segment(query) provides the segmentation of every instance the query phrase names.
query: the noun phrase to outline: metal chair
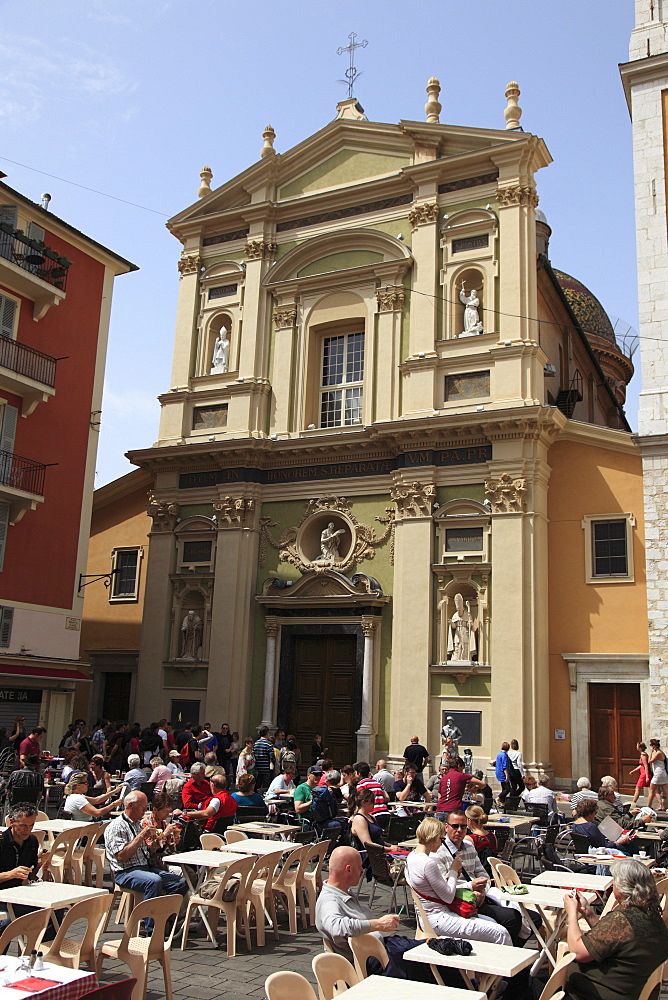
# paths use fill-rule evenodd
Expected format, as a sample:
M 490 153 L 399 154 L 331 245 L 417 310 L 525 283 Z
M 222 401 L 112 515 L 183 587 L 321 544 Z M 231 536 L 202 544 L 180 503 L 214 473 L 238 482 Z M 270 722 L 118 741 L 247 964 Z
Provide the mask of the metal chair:
M 140 791 L 144 793 L 147 797 L 149 805 L 152 801 L 156 786 L 156 782 L 147 781 L 140 784 Z
M 394 911 L 396 904 L 397 887 L 403 887 L 405 893 L 407 913 L 410 907 L 407 883 L 403 871 L 399 871 L 395 874 L 391 874 L 388 858 L 384 848 L 372 843 L 366 843 L 366 849 L 373 881 L 368 906 L 372 906 L 377 886 L 381 885 L 391 890 L 391 897 L 390 910 Z

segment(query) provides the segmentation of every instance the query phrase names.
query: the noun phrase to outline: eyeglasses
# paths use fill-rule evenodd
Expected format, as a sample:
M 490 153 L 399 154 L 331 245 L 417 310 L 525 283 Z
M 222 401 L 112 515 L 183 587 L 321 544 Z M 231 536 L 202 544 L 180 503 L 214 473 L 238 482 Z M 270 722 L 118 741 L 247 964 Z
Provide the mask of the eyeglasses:
M 448 823 L 447 825 L 452 829 L 466 829 L 467 827 L 467 823 L 457 824 Z

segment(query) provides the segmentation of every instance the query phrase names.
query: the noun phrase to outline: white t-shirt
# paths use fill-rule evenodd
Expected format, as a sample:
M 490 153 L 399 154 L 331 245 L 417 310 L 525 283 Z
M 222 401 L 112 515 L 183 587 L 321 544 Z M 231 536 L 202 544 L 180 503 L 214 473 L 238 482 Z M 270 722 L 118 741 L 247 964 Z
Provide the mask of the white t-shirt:
M 294 791 L 295 785 L 293 780 L 286 782 L 283 775 L 279 775 L 273 779 L 269 787 L 265 796 L 266 801 L 271 801 L 282 797 L 276 794 L 279 791 Z
M 157 734 L 163 742 L 167 742 L 167 732 L 162 729 L 158 729 Z
M 73 820 L 85 823 L 94 821 L 94 817 L 82 811 L 82 807 L 89 804 L 88 800 L 85 795 L 73 793 L 67 796 L 64 805 L 64 809 L 71 814 Z

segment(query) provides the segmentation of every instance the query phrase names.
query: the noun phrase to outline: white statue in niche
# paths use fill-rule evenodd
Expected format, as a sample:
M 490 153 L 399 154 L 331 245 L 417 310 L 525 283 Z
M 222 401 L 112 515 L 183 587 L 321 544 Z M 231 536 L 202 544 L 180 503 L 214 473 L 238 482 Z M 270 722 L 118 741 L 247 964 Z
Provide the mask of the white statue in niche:
M 321 555 L 313 562 L 335 562 L 340 559 L 339 548 L 339 537 L 345 533 L 344 527 L 336 530 L 333 522 L 329 522 L 327 526 L 321 533 L 320 539 Z
M 464 327 L 463 336 L 475 335 L 483 332 L 483 323 L 479 320 L 478 308 L 480 304 L 476 289 L 472 289 L 470 295 L 466 296 L 464 279 L 462 280 L 460 294 L 460 301 L 465 305 L 464 318 Z
M 200 617 L 191 609 L 184 618 L 181 627 L 181 654 L 177 659 L 194 660 L 199 660 L 201 657 L 201 650 L 203 638 L 203 623 Z
M 450 620 L 448 631 L 448 642 L 447 647 L 451 661 L 471 662 L 472 655 L 476 653 L 476 641 L 472 618 L 470 612 L 470 605 L 467 600 L 465 610 L 463 596 L 458 592 L 454 597 L 456 609 Z
M 230 342 L 227 329 L 222 327 L 215 342 L 212 361 L 211 374 L 218 373 L 228 373 Z

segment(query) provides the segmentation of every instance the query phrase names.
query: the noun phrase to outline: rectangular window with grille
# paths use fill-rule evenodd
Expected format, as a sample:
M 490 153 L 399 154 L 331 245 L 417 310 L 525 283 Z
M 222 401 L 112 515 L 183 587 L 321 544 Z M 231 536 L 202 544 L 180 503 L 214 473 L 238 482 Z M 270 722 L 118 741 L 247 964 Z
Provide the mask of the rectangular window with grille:
M 0 648 L 6 648 L 10 646 L 14 612 L 14 608 L 10 606 L 0 606 Z
M 111 583 L 109 601 L 134 601 L 138 600 L 139 578 L 139 567 L 142 551 L 140 547 L 115 549 L 112 556 L 112 579 Z
M 627 523 L 625 519 L 618 520 L 594 521 L 592 525 L 593 565 L 593 575 L 597 577 L 628 576 L 627 539 Z
M 364 332 L 325 337 L 323 342 L 322 371 L 320 397 L 320 426 L 324 428 L 355 425 L 362 422 L 364 362 Z

